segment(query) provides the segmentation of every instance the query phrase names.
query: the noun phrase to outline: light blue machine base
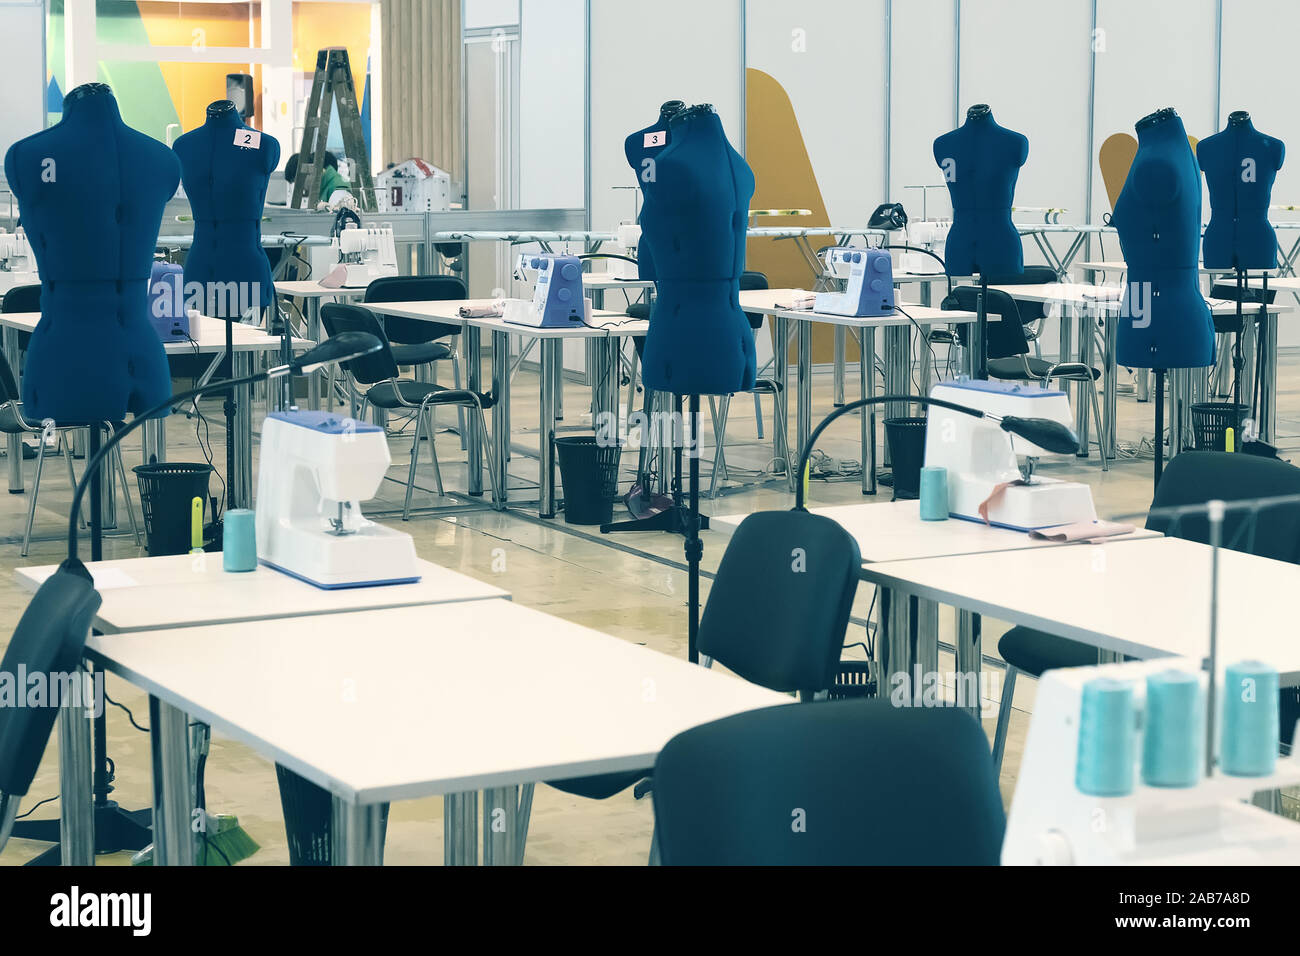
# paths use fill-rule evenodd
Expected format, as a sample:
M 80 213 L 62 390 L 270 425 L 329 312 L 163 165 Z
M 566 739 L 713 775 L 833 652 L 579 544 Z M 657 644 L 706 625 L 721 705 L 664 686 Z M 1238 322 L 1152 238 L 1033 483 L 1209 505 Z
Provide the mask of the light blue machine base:
M 326 590 L 336 590 L 383 586 L 399 584 L 415 583 L 421 580 L 419 575 L 411 577 L 382 580 L 365 581 L 331 584 L 322 583 L 300 574 L 294 572 L 261 558 L 261 564 L 321 589 Z

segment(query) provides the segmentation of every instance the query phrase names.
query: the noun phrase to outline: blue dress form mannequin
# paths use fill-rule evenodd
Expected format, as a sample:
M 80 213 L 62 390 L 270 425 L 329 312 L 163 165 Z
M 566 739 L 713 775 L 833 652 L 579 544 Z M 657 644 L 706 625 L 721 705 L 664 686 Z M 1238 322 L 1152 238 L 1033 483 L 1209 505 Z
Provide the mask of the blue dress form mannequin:
M 1023 272 L 1023 243 L 1012 220 L 1011 211 L 1018 170 L 1027 160 L 1029 144 L 1025 135 L 998 126 L 988 105 L 978 104 L 968 110 L 966 122 L 960 127 L 937 138 L 933 145 L 933 156 L 945 175 L 953 210 L 953 222 L 945 247 L 946 273 L 951 276 L 1017 275 Z
M 1122 366 L 1163 370 L 1202 367 L 1214 364 L 1215 346 L 1211 316 L 1200 289 L 1198 267 L 1201 214 L 1200 174 L 1181 119 L 1172 108 L 1166 108 L 1137 121 L 1138 149 L 1110 221 L 1117 231 L 1128 269 L 1125 299 L 1130 315 L 1122 318 L 1117 329 L 1117 363 Z M 1138 305 L 1145 305 L 1145 314 L 1138 318 Z
M 670 100 L 661 105 L 659 116 L 655 123 L 628 136 L 625 141 L 625 156 L 629 165 L 633 168 L 644 196 L 644 177 L 651 175 L 652 166 L 647 165 L 646 160 L 656 157 L 667 146 L 669 139 L 669 119 L 686 107 L 682 100 Z M 647 243 L 643 243 L 637 252 L 638 276 L 644 280 L 655 280 L 655 273 L 652 254 Z
M 753 332 L 738 303 L 739 278 L 744 266 L 749 202 L 754 190 L 754 177 L 747 163 L 729 144 L 719 118 L 710 105 L 698 105 L 674 114 L 669 121 L 670 144 L 656 159 L 653 176 L 641 182 L 646 201 L 642 211 L 643 242 L 652 252 L 658 293 L 651 316 L 643 362 L 643 379 L 648 388 L 683 395 L 728 394 L 753 388 L 755 377 L 755 350 Z
M 1212 214 L 1203 236 L 1203 261 L 1206 268 L 1255 270 L 1277 268 L 1277 240 L 1268 216 L 1272 185 L 1284 159 L 1285 147 L 1281 140 L 1259 132 L 1254 128 L 1248 113 L 1237 111 L 1230 114 L 1226 128 L 1200 141 L 1196 150 L 1197 161 L 1207 181 Z
M 124 125 L 110 87 L 95 83 L 79 86 L 66 95 L 62 122 L 13 144 L 5 157 L 5 171 L 36 259 L 42 283 L 42 318 L 31 338 L 23 378 L 24 415 L 33 421 L 51 418 L 61 423 L 116 421 L 160 403 L 171 394 L 170 375 L 162 343 L 148 319 L 147 288 L 164 207 L 177 190 L 180 173 L 175 155 L 163 144 Z
M 201 286 L 204 303 L 189 303 L 208 316 L 238 321 L 246 309 L 260 310 L 273 302 L 273 282 L 269 262 L 261 244 L 261 221 L 269 177 L 279 163 L 280 147 L 276 139 L 245 126 L 233 102 L 223 99 L 208 105 L 205 123 L 179 137 L 172 148 L 180 159 L 182 179 L 194 216 L 195 238 L 185 263 L 186 296 Z M 239 295 L 227 294 L 230 289 L 240 289 Z

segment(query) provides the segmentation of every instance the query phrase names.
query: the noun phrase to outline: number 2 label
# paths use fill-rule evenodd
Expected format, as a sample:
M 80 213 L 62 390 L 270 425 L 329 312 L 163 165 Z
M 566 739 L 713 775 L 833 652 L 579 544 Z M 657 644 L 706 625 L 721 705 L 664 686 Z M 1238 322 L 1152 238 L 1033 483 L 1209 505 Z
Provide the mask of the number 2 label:
M 258 149 L 260 146 L 260 131 L 251 129 L 241 128 L 235 132 L 234 144 L 241 147 L 251 149 Z

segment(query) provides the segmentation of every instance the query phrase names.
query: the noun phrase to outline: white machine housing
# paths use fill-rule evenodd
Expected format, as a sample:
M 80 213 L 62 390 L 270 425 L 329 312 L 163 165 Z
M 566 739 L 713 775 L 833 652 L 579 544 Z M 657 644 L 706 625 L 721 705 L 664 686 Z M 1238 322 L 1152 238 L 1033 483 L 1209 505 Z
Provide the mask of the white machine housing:
M 255 525 L 259 561 L 322 588 L 330 589 L 410 582 L 420 578 L 412 536 L 369 521 L 361 512 L 360 502 L 373 497 L 391 462 L 386 436 L 381 428 L 330 412 L 292 411 L 269 414 L 263 424 Z
M 609 250 L 612 254 L 624 256 L 633 259 L 637 259 L 637 250 L 641 240 L 642 229 L 640 225 L 633 221 L 622 221 L 615 230 L 616 240 Z M 635 280 L 640 278 L 639 267 L 636 262 L 629 262 L 624 259 L 606 259 L 606 271 L 610 278 Z
M 1204 687 L 1206 675 L 1199 660 L 1162 658 L 1153 660 L 1046 671 L 1038 682 L 1030 728 L 1008 819 L 1001 858 L 1003 865 L 1294 865 L 1300 862 L 1300 824 L 1243 801 L 1260 791 L 1295 785 L 1300 779 L 1300 757 L 1280 758 L 1274 774 L 1266 777 L 1233 777 L 1217 772 L 1188 788 L 1151 787 L 1140 782 L 1141 745 L 1136 747 L 1135 790 L 1123 797 L 1099 797 L 1079 792 L 1075 783 L 1083 685 L 1099 676 L 1133 682 L 1139 713 L 1145 706 L 1145 681 L 1148 674 L 1170 669 L 1199 673 Z
M 1034 475 L 1024 484 L 1017 456 L 1036 459 L 1052 453 L 1002 429 L 998 423 L 936 406 L 928 407 L 925 465 L 946 468 L 949 514 L 955 517 L 983 522 L 979 509 L 999 485 L 1009 484 L 987 508 L 989 524 L 1024 531 L 1097 520 L 1090 489 L 1086 484 Z M 1042 388 L 1037 385 L 962 379 L 935 385 L 930 396 L 999 416 L 1050 419 L 1072 428 L 1073 418 L 1066 393 Z
M 381 226 L 361 228 L 349 226 L 335 239 L 333 245 L 339 260 L 346 270 L 343 287 L 364 288 L 375 278 L 398 275 L 394 233 L 391 224 L 386 223 Z
M 36 274 L 36 263 L 24 229 L 19 227 L 11 234 L 0 228 L 0 267 L 4 271 L 15 273 Z
M 449 211 L 451 204 L 451 178 L 449 173 L 419 158 L 412 158 L 383 171 L 374 177 L 378 211 L 382 213 L 397 212 L 428 212 Z
M 939 260 L 919 252 L 902 251 L 899 255 L 899 272 L 917 275 L 942 275 L 944 271 L 942 260 L 946 246 L 947 237 L 951 227 L 951 221 L 929 220 L 909 222 L 905 234 L 905 244 L 926 249 L 939 256 Z

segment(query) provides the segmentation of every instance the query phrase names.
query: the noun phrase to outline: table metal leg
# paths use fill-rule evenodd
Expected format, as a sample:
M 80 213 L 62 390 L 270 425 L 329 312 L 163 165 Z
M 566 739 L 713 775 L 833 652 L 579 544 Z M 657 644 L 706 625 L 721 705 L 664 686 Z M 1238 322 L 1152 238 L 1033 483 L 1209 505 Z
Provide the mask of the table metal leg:
M 337 866 L 377 866 L 382 864 L 382 804 L 359 805 L 335 796 L 332 800 L 333 830 L 331 842 L 332 865 Z
M 938 606 L 934 601 L 917 597 L 886 587 L 880 587 L 880 623 L 885 632 L 878 640 L 880 686 L 879 695 L 891 700 L 898 706 L 925 705 L 927 689 L 932 696 L 938 694 Z
M 484 436 L 480 435 L 477 415 L 466 415 L 465 428 L 467 439 L 467 490 L 470 495 L 477 496 L 483 494 L 482 443 Z M 467 325 L 464 331 L 466 355 L 466 387 L 471 391 L 481 393 L 481 330 L 477 326 Z
M 835 325 L 834 330 L 834 366 L 833 389 L 833 403 L 835 407 L 841 407 L 845 402 L 845 394 L 844 381 L 845 375 L 846 327 L 842 325 Z
M 94 816 L 92 794 L 92 744 L 93 684 L 90 675 L 79 669 L 74 677 L 80 689 L 80 699 L 63 702 L 58 719 L 60 791 L 60 862 L 65 866 L 94 866 Z
M 982 711 L 981 682 L 982 650 L 982 620 L 979 614 L 959 608 L 957 612 L 956 674 L 956 704 L 971 713 L 979 721 Z
M 483 820 L 483 864 L 490 866 L 505 866 L 518 864 L 517 844 L 518 830 L 518 787 L 489 788 L 484 791 Z
M 150 695 L 150 729 L 153 769 L 153 818 L 154 860 L 156 865 L 189 866 L 194 865 L 194 848 L 190 801 L 189 747 L 186 716 L 182 711 Z
M 774 349 L 773 374 L 781 395 L 781 400 L 774 403 L 774 415 L 783 414 L 787 417 L 784 424 L 788 425 L 788 371 L 789 319 L 778 315 L 773 317 Z M 787 462 L 787 473 L 793 472 L 794 464 L 790 459 L 785 427 L 774 427 L 774 457 Z
M 552 518 L 556 513 L 555 474 L 555 428 L 557 404 L 556 369 L 559 365 L 561 340 L 557 338 L 541 339 L 539 451 L 539 517 Z
M 144 465 L 155 461 L 162 462 L 166 460 L 166 430 L 165 423 L 167 419 L 148 419 L 143 426 L 142 456 Z
M 1260 320 L 1258 350 L 1260 369 L 1261 389 L 1258 428 L 1259 436 L 1264 441 L 1270 443 L 1275 442 L 1277 405 L 1277 318 L 1275 314 L 1265 311 Z
M 874 495 L 877 490 L 876 431 L 876 405 L 860 408 L 860 434 L 862 453 L 862 493 Z M 874 327 L 862 327 L 857 333 L 860 354 L 859 373 L 860 397 L 864 399 L 875 398 Z
M 9 490 L 12 495 L 24 492 L 23 466 L 23 448 L 21 436 L 17 434 L 8 434 L 6 438 L 6 448 L 8 471 Z M 18 345 L 18 333 L 16 329 L 4 328 L 2 338 L 4 355 L 17 383 L 21 374 L 21 364 Z
M 498 491 L 498 510 L 504 509 L 508 501 L 508 465 L 511 435 L 509 392 L 510 338 L 508 333 L 494 330 L 492 334 L 492 392 L 496 399 L 492 412 L 493 463 L 495 467 L 494 484 Z
M 472 791 L 444 795 L 444 866 L 472 866 L 477 864 L 477 811 L 478 797 L 477 792 Z
M 1092 400 L 1088 389 L 1095 391 L 1095 383 L 1088 381 L 1080 381 L 1075 409 L 1076 419 L 1076 433 L 1079 438 L 1079 450 L 1076 457 L 1085 458 L 1090 456 L 1090 424 L 1089 413 Z M 1079 315 L 1079 342 L 1078 361 L 1091 368 L 1095 349 L 1091 313 L 1085 309 Z M 1101 436 L 1097 438 L 1104 456 L 1104 446 Z
M 1103 430 L 1105 437 L 1104 453 L 1112 460 L 1117 459 L 1117 361 L 1116 356 L 1119 315 L 1103 315 L 1105 339 L 1105 354 L 1103 358 Z
M 797 428 L 796 432 L 797 440 L 794 456 L 796 467 L 798 456 L 806 445 L 811 434 L 812 398 L 812 323 L 800 320 L 796 329 L 797 346 L 797 403 L 796 416 Z M 796 475 L 795 481 L 803 481 L 803 475 Z

